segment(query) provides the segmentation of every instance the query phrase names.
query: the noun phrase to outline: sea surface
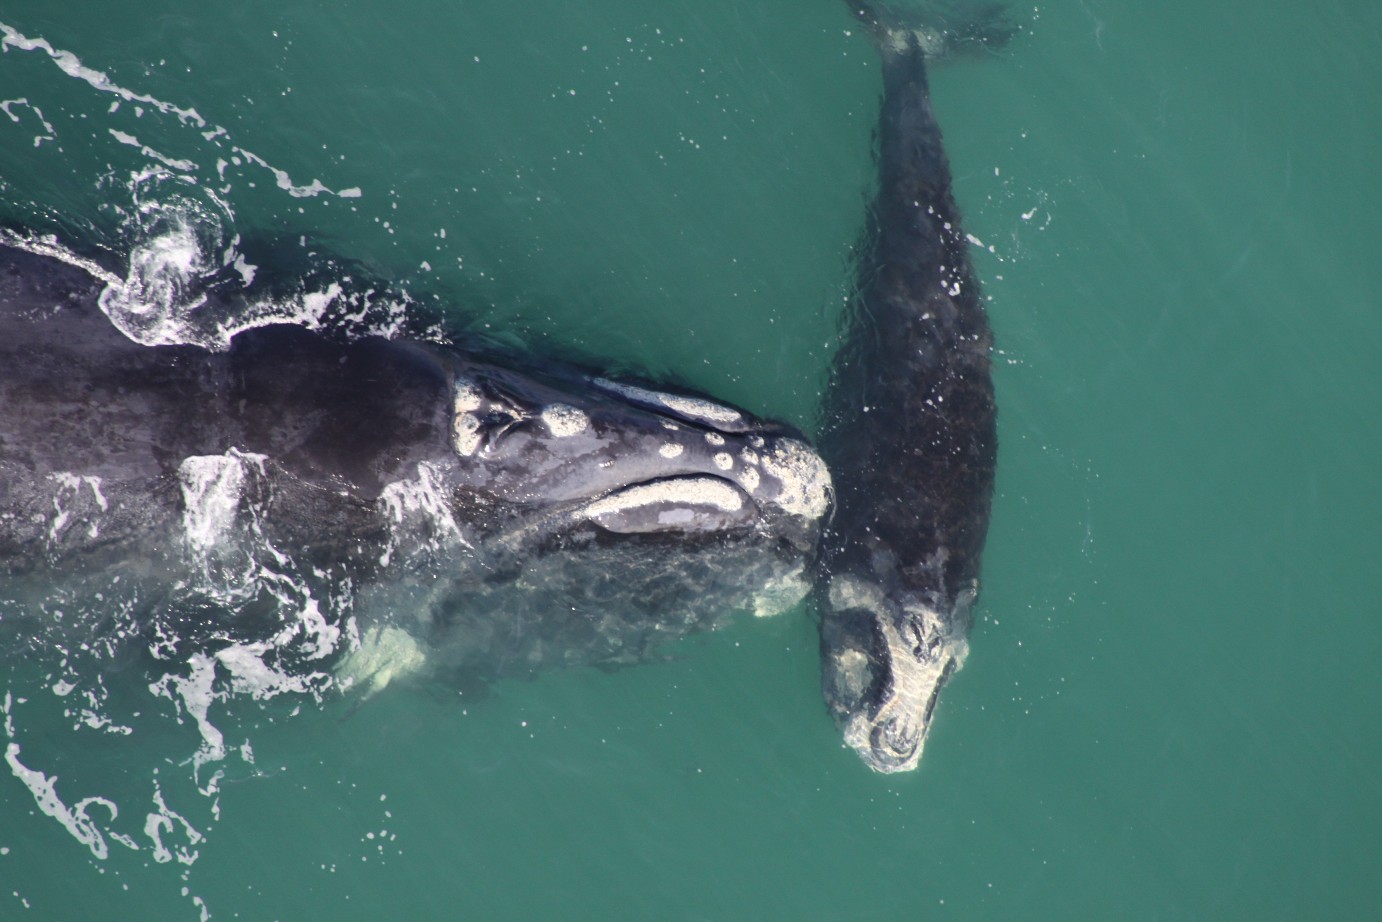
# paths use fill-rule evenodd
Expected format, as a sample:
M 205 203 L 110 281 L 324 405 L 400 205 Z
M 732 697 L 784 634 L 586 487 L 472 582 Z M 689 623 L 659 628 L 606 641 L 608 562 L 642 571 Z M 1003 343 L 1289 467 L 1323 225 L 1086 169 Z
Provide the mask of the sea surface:
M 94 661 L 76 639 L 0 671 L 0 919 L 493 920 L 1358 919 L 1382 917 L 1382 318 L 1382 6 L 1371 0 L 1293 5 L 1079 0 L 1012 8 L 1024 31 L 1004 50 L 937 63 L 931 84 L 996 335 L 1001 461 L 979 613 L 967 665 L 944 692 L 920 769 L 897 777 L 872 774 L 842 743 L 821 702 L 811 606 L 679 644 L 664 661 L 612 673 L 582 668 L 499 685 L 477 700 L 423 684 L 397 683 L 362 703 L 273 682 L 237 685 L 174 661 L 162 678 Z M 387 308 L 442 304 L 452 330 L 621 372 L 675 381 L 812 431 L 869 191 L 880 72 L 870 45 L 838 0 L 531 0 L 527 2 L 0 0 L 0 225 L 46 236 L 119 274 L 190 265 L 246 275 L 317 253 L 389 285 Z M 289 316 L 329 289 L 330 278 L 279 305 Z

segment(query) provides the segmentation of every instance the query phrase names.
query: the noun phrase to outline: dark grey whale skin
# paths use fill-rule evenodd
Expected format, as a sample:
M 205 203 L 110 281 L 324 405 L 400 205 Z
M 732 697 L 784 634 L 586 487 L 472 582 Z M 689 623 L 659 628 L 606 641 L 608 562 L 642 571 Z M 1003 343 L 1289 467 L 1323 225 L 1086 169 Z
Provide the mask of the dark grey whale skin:
M 98 306 L 103 283 L 64 260 L 0 244 L 0 650 L 20 648 L 23 634 L 49 638 L 57 620 L 82 644 L 82 629 L 117 630 L 135 645 L 175 635 L 178 650 L 210 649 L 275 636 L 310 598 L 331 626 L 395 624 L 420 639 L 435 669 L 470 684 L 574 663 L 616 667 L 654 657 L 669 639 L 717 626 L 734 611 L 776 612 L 805 595 L 829 492 L 828 472 L 790 430 L 714 403 L 661 405 L 658 396 L 558 367 L 523 369 L 494 364 L 452 347 L 371 337 L 347 340 L 284 324 L 242 331 L 220 352 L 189 345 L 140 346 L 120 333 Z M 188 458 L 242 478 L 230 524 L 211 549 L 189 546 Z M 444 509 L 440 516 L 407 504 L 425 485 Z M 74 612 L 83 597 L 100 599 L 85 621 Z M 124 612 L 120 625 L 103 624 L 101 610 Z
M 990 511 L 996 459 L 996 410 L 990 372 L 991 335 L 951 187 L 951 173 L 928 95 L 926 54 L 917 34 L 859 3 L 849 5 L 870 28 L 881 53 L 884 94 L 875 138 L 879 180 L 859 253 L 856 295 L 844 321 L 844 341 L 832 367 L 819 446 L 834 475 L 837 508 L 825 536 L 820 596 L 824 693 L 830 710 L 864 760 L 878 771 L 906 770 L 917 765 L 939 689 L 964 659 Z

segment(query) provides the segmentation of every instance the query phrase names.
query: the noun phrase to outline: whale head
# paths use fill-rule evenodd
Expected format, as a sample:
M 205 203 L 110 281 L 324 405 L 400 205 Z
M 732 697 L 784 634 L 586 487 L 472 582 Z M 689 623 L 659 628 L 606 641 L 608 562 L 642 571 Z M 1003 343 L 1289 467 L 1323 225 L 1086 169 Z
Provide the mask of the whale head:
M 888 773 L 912 770 L 919 763 L 941 689 L 962 665 L 967 653 L 966 632 L 955 627 L 964 614 L 906 594 L 892 600 L 873 582 L 846 576 L 832 580 L 822 616 L 822 654 L 823 688 L 827 704 L 846 741 L 872 770 Z
M 419 613 L 411 630 L 425 636 L 429 659 L 441 670 L 487 680 L 567 665 L 622 666 L 660 655 L 665 644 L 685 634 L 717 627 L 736 611 L 768 616 L 791 608 L 809 592 L 821 525 L 831 505 L 831 475 L 817 454 L 793 431 L 710 400 L 554 370 L 523 371 L 451 355 L 448 456 L 428 459 L 425 470 L 384 490 L 400 513 L 393 516 L 397 550 L 390 562 L 402 579 L 382 581 L 392 594 L 382 607 Z

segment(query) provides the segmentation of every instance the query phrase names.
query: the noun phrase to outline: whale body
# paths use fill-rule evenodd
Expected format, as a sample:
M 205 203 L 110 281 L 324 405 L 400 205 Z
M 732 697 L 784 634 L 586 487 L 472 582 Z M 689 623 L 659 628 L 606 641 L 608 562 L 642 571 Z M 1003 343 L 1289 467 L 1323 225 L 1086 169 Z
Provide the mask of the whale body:
M 819 582 L 823 684 L 826 702 L 850 745 L 876 771 L 899 772 L 917 766 L 941 688 L 966 660 L 996 467 L 996 410 L 990 370 L 992 339 L 952 191 L 949 165 L 928 96 L 927 53 L 958 39 L 1001 40 L 1002 28 L 987 20 L 949 25 L 950 35 L 917 28 L 886 7 L 846 1 L 874 38 L 882 62 L 883 96 L 876 134 L 877 186 L 860 250 L 856 295 L 843 320 L 843 342 L 831 370 L 819 447 L 835 478 L 837 506 L 824 540 L 824 559 Z
M 276 636 L 310 613 L 328 632 L 349 624 L 363 638 L 405 634 L 426 651 L 430 668 L 480 682 L 572 663 L 613 666 L 645 660 L 674 637 L 716 626 L 734 611 L 777 614 L 807 595 L 821 521 L 829 509 L 830 476 L 817 455 L 791 431 L 715 401 L 580 374 L 558 367 L 524 369 L 488 362 L 453 347 L 377 337 L 340 338 L 286 324 L 241 331 L 220 351 L 192 345 L 141 346 L 122 335 L 100 311 L 101 280 L 56 257 L 0 245 L 0 621 L 52 620 L 56 599 L 101 598 L 103 608 L 121 610 L 140 644 L 158 635 L 215 650 Z M 302 657 L 321 652 L 304 637 Z

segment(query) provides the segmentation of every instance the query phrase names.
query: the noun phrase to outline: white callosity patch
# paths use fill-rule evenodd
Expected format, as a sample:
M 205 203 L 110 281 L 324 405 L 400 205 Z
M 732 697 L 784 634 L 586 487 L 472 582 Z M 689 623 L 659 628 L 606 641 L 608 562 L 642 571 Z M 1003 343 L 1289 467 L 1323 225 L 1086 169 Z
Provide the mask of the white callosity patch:
M 426 657 L 422 646 L 411 634 L 400 628 L 386 625 L 372 627 L 366 631 L 358 646 L 345 657 L 335 670 L 342 689 L 348 690 L 360 685 L 366 698 L 376 694 L 393 681 L 419 672 L 426 666 Z
M 662 457 L 670 460 L 678 457 L 683 454 L 685 448 L 681 445 L 676 443 L 665 443 L 659 447 L 659 453 Z
M 476 411 L 482 406 L 485 400 L 484 394 L 476 384 L 468 379 L 458 378 L 455 382 L 453 390 L 453 398 L 455 411 L 459 413 Z
M 733 465 L 733 459 L 731 455 L 726 452 L 720 452 L 714 455 L 713 461 L 718 468 L 725 471 L 732 469 Z
M 739 411 L 707 400 L 645 389 L 600 378 L 593 381 L 599 387 L 633 401 L 670 410 L 685 418 L 717 425 L 742 423 L 743 417 Z
M 553 404 L 542 411 L 541 418 L 549 431 L 554 437 L 563 438 L 574 436 L 584 432 L 589 426 L 589 419 L 586 413 L 574 407 L 563 404 Z
M 597 520 L 601 517 L 620 514 L 655 505 L 671 507 L 704 506 L 727 512 L 736 512 L 743 508 L 744 497 L 737 489 L 718 479 L 707 477 L 688 477 L 636 485 L 590 503 L 581 511 L 584 516 Z
M 716 432 L 706 432 L 704 435 L 705 439 L 710 445 L 718 447 L 725 445 L 725 440 L 723 436 Z
M 466 379 L 457 379 L 453 389 L 453 412 L 452 441 L 454 450 L 463 457 L 471 457 L 478 449 L 481 441 L 480 422 L 475 413 L 483 404 L 485 400 L 484 395 L 474 383 Z
M 806 445 L 794 439 L 778 439 L 767 445 L 759 458 L 764 472 L 776 478 L 780 488 L 775 503 L 789 513 L 813 519 L 821 518 L 829 508 L 832 492 L 832 479 L 824 461 Z
M 468 413 L 459 413 L 454 417 L 452 436 L 454 450 L 463 457 L 473 456 L 478 449 L 481 441 L 480 426 L 479 420 L 475 415 Z

